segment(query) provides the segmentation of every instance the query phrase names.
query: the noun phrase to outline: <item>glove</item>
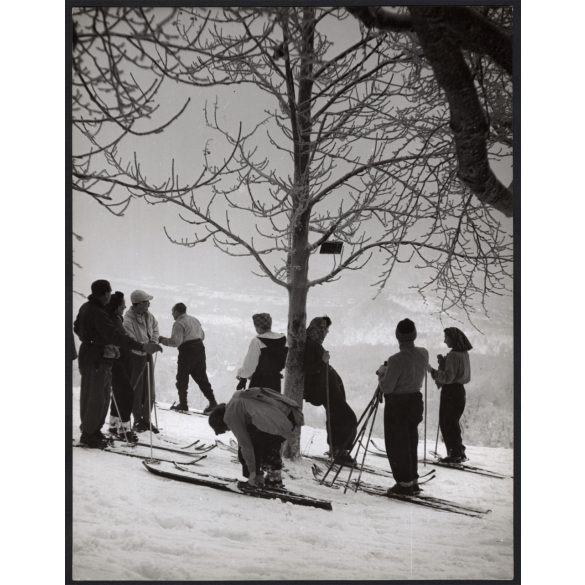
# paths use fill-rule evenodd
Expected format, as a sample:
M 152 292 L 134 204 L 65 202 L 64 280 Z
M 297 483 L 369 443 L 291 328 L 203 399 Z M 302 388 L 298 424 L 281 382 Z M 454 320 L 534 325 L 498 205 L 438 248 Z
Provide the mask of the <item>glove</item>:
M 384 395 L 380 387 L 378 387 L 376 393 L 377 391 L 377 398 L 379 403 L 383 403 L 383 399 Z
M 239 381 L 237 385 L 236 390 L 241 390 L 246 388 L 247 379 L 245 378 L 239 378 Z
M 152 342 L 148 342 L 143 344 L 142 350 L 149 354 L 152 354 L 160 351 L 161 352 L 163 351 L 161 346 L 159 344 Z
M 163 336 L 159 336 L 158 341 L 160 344 L 165 345 L 166 345 L 168 340 L 164 337 Z

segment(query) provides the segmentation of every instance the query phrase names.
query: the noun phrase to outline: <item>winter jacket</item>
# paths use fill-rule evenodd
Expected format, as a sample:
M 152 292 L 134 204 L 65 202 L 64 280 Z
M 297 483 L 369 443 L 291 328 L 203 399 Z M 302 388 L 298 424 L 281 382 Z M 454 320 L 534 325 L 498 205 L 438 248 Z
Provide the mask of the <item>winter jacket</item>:
M 323 355 L 325 351 L 322 345 L 307 337 L 305 345 L 304 360 L 304 399 L 314 405 L 322 405 L 326 403 L 327 382 L 328 374 L 330 374 L 332 369 L 327 363 L 323 361 Z
M 142 350 L 142 344 L 125 333 L 122 329 L 118 328 L 105 308 L 94 296 L 90 295 L 87 302 L 82 305 L 74 323 L 74 330 L 81 342 L 78 359 L 80 369 L 90 366 L 96 367 L 109 358 L 104 358 L 104 350 L 106 345 L 112 344 L 125 349 Z
M 269 387 L 276 391 L 280 391 L 280 380 L 282 377 L 281 372 L 285 366 L 288 349 L 286 346 L 286 338 L 283 334 L 272 332 L 267 332 L 253 338 L 249 345 L 248 351 L 243 363 L 242 367 L 238 369 L 237 377 L 240 378 L 250 379 L 250 387 Z
M 159 343 L 159 330 L 157 320 L 149 311 L 142 315 L 138 314 L 134 309 L 134 307 L 130 307 L 126 312 L 124 316 L 123 323 L 124 328 L 130 337 L 142 343 L 152 342 Z M 133 353 L 140 355 L 146 355 L 144 351 L 132 349 Z
M 423 348 L 414 346 L 414 342 L 404 342 L 399 345 L 400 351 L 388 358 L 386 364 L 380 367 L 381 374 L 379 378 L 379 386 L 383 394 L 390 395 L 409 394 L 419 392 L 423 383 L 429 358 L 428 351 Z
M 223 421 L 236 437 L 244 459 L 249 470 L 256 470 L 256 462 L 254 452 L 254 446 L 247 427 L 252 425 L 261 431 L 287 439 L 292 437 L 295 429 L 305 423 L 301 409 L 295 401 L 272 390 L 265 388 L 249 388 L 251 389 L 236 392 L 227 404 Z
M 466 351 L 459 351 L 451 350 L 446 357 L 444 370 L 432 370 L 432 376 L 435 381 L 441 385 L 448 384 L 466 384 L 470 382 L 470 364 L 469 353 Z

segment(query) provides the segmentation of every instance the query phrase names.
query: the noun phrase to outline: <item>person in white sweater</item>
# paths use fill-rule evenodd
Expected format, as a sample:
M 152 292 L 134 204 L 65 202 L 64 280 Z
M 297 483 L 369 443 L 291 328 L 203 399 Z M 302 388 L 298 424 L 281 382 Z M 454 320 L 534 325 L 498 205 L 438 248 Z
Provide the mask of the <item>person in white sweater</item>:
M 188 394 L 189 377 L 193 378 L 204 396 L 209 401 L 202 413 L 209 414 L 217 405 L 212 386 L 208 378 L 206 368 L 206 352 L 204 344 L 205 333 L 198 319 L 188 314 L 186 305 L 180 302 L 173 305 L 172 312 L 174 320 L 171 337 L 159 337 L 160 343 L 166 346 L 178 348 L 178 354 L 176 384 L 180 403 L 171 407 L 175 411 L 188 411 L 187 392 Z

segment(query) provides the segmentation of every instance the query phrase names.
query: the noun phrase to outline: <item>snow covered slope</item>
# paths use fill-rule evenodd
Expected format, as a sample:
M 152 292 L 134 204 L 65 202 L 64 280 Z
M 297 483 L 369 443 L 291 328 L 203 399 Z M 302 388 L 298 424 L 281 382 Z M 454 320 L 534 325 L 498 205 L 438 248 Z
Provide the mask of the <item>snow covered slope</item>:
M 511 579 L 513 575 L 513 480 L 489 478 L 437 467 L 436 478 L 426 486 L 423 493 L 493 510 L 481 520 L 370 495 L 334 490 L 312 480 L 310 459 L 286 463 L 285 483 L 289 489 L 333 501 L 333 511 L 301 507 L 273 500 L 262 500 L 177 482 L 149 474 L 138 460 L 100 451 L 73 448 L 73 578 L 79 580 L 278 580 L 347 579 L 351 580 L 434 579 Z M 197 439 L 213 444 L 216 438 L 203 416 L 185 416 L 158 408 L 157 414 L 161 436 L 185 446 Z M 509 449 L 469 448 L 470 463 L 511 475 L 513 455 Z M 197 467 L 198 471 L 240 478 L 240 468 L 231 452 L 216 447 Z M 301 444 L 305 453 L 320 455 L 327 449 L 323 430 L 304 426 Z M 74 388 L 73 436 L 78 439 L 78 388 Z M 386 460 L 368 453 L 367 464 L 389 470 Z M 363 480 L 391 486 L 393 479 L 364 474 Z M 150 433 L 141 433 L 141 440 L 150 441 Z M 154 435 L 153 442 L 160 443 L 161 439 Z

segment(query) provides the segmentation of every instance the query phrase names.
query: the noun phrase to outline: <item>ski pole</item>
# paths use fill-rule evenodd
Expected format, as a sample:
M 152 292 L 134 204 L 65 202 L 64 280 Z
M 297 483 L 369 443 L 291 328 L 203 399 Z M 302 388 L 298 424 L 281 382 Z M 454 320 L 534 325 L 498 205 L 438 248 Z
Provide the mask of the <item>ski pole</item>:
M 361 428 L 357 434 L 356 438 L 353 443 L 351 449 L 357 444 L 363 446 L 361 442 L 369 423 L 370 419 L 377 409 L 377 390 L 373 400 L 371 400 L 367 408 L 367 415 Z M 346 463 L 343 462 L 339 465 L 338 469 L 330 483 L 332 485 L 334 484 Z M 324 480 L 335 464 L 335 462 L 332 462 L 323 479 Z M 364 459 L 367 452 L 367 445 L 365 448 Z M 356 454 L 356 458 L 359 454 L 359 445 Z M 350 473 L 350 477 L 351 477 L 353 470 L 353 464 Z
M 424 449 L 423 464 L 426 468 L 427 458 L 427 372 L 425 369 L 424 388 Z
M 111 392 L 111 399 L 113 403 L 119 419 L 122 420 L 119 408 L 112 387 Z M 124 436 L 126 441 L 129 445 L 131 444 L 128 438 L 126 431 L 124 429 Z
M 146 367 L 147 377 L 148 395 L 149 417 L 150 441 L 150 449 L 151 459 L 153 459 L 153 452 L 152 429 L 152 423 L 150 414 L 151 412 L 151 389 L 150 368 L 150 364 L 147 357 Z
M 157 407 L 156 400 L 153 401 L 153 405 L 155 420 L 155 424 L 158 429 L 158 425 L 159 427 L 157 416 Z M 155 352 L 153 371 L 152 376 L 154 380 L 154 372 L 156 369 L 157 352 L 156 354 Z
M 329 365 L 328 361 L 326 362 L 325 373 L 326 399 L 326 421 L 327 429 L 329 440 L 329 454 L 333 462 L 334 458 L 333 440 L 331 424 L 331 406 L 330 402 L 329 381 Z
M 375 406 L 369 433 L 368 435 L 368 439 L 364 448 L 364 452 L 362 457 L 362 461 L 360 467 L 359 472 L 354 491 L 357 492 L 361 481 L 361 477 L 363 472 L 363 468 L 365 463 L 365 459 L 367 452 L 367 447 L 369 444 L 373 430 L 377 413 L 379 406 L 379 402 L 376 400 Z M 351 476 L 353 469 L 350 472 L 344 493 L 347 489 Z
M 356 431 L 360 426 L 361 421 L 366 417 L 362 427 L 357 433 L 355 438 L 349 449 L 350 453 L 356 445 L 360 442 L 363 436 L 369 420 L 372 414 L 374 408 L 377 402 L 377 387 L 373 397 L 370 401 L 363 412 L 356 426 Z M 332 460 L 321 482 L 322 484 L 335 465 L 335 460 Z M 332 484 L 335 482 L 341 470 L 346 465 L 343 461 L 340 465 L 331 483 Z M 343 448 L 345 449 L 349 438 L 346 438 L 343 444 Z M 358 451 L 359 453 L 359 446 Z

